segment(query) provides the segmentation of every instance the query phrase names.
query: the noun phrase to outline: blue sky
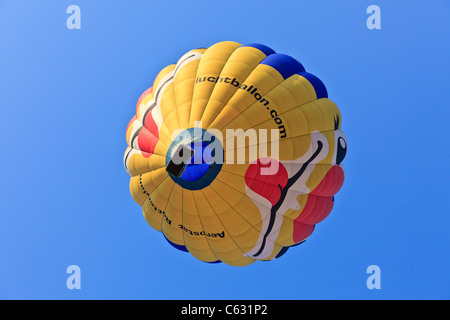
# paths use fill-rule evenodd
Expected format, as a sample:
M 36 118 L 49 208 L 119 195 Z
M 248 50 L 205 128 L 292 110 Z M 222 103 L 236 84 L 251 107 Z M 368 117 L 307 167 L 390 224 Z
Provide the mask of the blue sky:
M 3 137 L 0 141 L 1 164 L 0 219 L 0 299 L 450 299 L 449 252 L 449 119 L 450 4 L 447 0 L 419 1 L 300 1 L 140 1 L 73 0 L 67 1 L 24 1 L 0 0 L 0 125 Z M 276 51 L 294 56 L 326 84 L 330 98 L 340 107 L 349 148 L 345 161 L 346 179 L 329 217 L 318 225 L 307 242 L 274 262 L 253 264 L 245 268 L 205 264 L 185 253 L 173 249 L 160 234 L 148 226 L 128 190 L 129 178 L 123 167 L 122 158 L 126 147 L 125 129 L 140 94 L 151 85 L 157 73 L 192 48 L 209 46 L 223 40 L 266 44 Z M 81 8 L 81 30 L 68 30 L 66 8 L 74 3 Z M 374 4 L 381 8 L 381 30 L 368 30 L 366 8 Z M 81 270 L 81 289 L 68 290 L 66 267 L 77 264 Z M 366 268 L 375 264 L 381 269 L 381 289 L 368 290 Z

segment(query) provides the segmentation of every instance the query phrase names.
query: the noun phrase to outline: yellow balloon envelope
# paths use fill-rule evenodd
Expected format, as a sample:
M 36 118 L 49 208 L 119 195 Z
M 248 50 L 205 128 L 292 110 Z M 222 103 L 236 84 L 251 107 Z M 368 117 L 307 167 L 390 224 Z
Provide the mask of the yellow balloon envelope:
M 290 248 L 304 242 L 312 233 L 316 224 L 325 219 L 332 210 L 335 195 L 343 185 L 344 175 L 342 163 L 347 150 L 347 141 L 340 127 L 342 118 L 338 108 L 329 98 L 324 84 L 313 74 L 306 72 L 302 64 L 288 55 L 277 53 L 268 47 L 260 44 L 243 45 L 226 40 L 208 48 L 194 49 L 182 56 L 177 63 L 162 69 L 155 79 L 152 87 L 145 91 L 137 102 L 136 114 L 131 120 L 126 131 L 127 148 L 124 157 L 124 166 L 130 177 L 130 192 L 135 201 L 142 207 L 144 216 L 149 225 L 161 232 L 170 244 L 178 249 L 189 252 L 199 260 L 212 263 L 221 262 L 236 266 L 246 266 L 257 260 L 272 260 L 281 256 Z

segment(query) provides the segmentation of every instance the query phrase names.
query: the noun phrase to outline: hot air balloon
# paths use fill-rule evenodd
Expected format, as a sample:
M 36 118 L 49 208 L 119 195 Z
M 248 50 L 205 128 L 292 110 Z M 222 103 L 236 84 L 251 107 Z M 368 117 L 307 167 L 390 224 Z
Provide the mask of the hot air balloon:
M 347 150 L 347 143 L 344 133 L 340 130 L 342 117 L 338 108 L 328 97 L 327 89 L 320 79 L 305 70 L 302 64 L 289 55 L 278 53 L 263 44 L 244 45 L 231 41 L 223 41 L 206 48 L 190 50 L 176 62 L 162 69 L 155 79 L 152 86 L 142 94 L 137 103 L 135 116 L 130 121 L 126 130 L 127 147 L 124 157 L 124 166 L 130 177 L 130 191 L 133 198 L 142 208 L 145 219 L 149 225 L 160 232 L 173 247 L 188 252 L 201 261 L 212 263 L 222 262 L 234 266 L 245 266 L 259 260 L 267 261 L 279 258 L 290 248 L 304 242 L 312 233 L 316 225 L 327 217 L 333 208 L 334 196 L 344 183 L 343 161 Z

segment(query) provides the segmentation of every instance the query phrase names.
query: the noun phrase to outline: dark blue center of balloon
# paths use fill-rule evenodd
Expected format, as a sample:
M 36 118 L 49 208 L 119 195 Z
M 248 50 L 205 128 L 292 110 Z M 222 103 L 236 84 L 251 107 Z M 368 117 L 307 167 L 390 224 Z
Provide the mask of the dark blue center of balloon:
M 223 151 L 222 143 L 213 135 L 205 129 L 197 128 L 189 128 L 180 133 L 173 141 L 168 150 L 166 156 L 166 166 L 169 164 L 175 151 L 182 145 L 188 147 L 194 151 L 190 160 L 185 160 L 184 165 L 184 170 L 180 176 L 175 176 L 168 170 L 169 175 L 177 184 L 186 189 L 193 190 L 200 190 L 211 184 L 221 169 L 222 163 L 217 161 L 215 155 L 220 153 L 222 156 L 218 158 L 223 160 Z
M 201 141 L 199 142 L 191 142 L 189 147 L 194 150 L 194 154 L 189 163 L 186 164 L 185 169 L 183 173 L 179 178 L 186 181 L 196 181 L 202 178 L 208 170 L 212 162 L 212 154 L 211 150 L 206 142 Z

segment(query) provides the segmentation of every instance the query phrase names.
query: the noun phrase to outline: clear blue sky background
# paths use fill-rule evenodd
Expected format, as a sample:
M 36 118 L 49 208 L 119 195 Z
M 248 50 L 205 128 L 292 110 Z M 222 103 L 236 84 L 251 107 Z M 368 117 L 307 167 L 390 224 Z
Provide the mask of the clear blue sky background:
M 337 1 L 333 0 L 233 1 L 202 0 L 130 1 L 83 0 L 37 1 L 0 0 L 0 180 L 0 298 L 7 299 L 450 299 L 449 252 L 449 110 L 450 4 L 447 0 L 419 1 Z M 258 42 L 295 57 L 311 72 L 323 80 L 331 98 L 340 108 L 349 148 L 345 161 L 346 179 L 330 216 L 318 226 L 308 241 L 276 261 L 240 268 L 202 263 L 188 254 L 173 249 L 158 232 L 148 226 L 128 190 L 129 178 L 121 164 L 125 147 L 125 129 L 140 94 L 151 85 L 157 73 L 192 48 L 209 46 L 221 40 L 233 40 L 244 44 Z M 81 290 L 66 289 L 66 268 L 73 263 L 81 267 Z M 373 3 L 381 7 L 381 30 L 368 30 L 366 8 Z M 81 10 L 81 31 L 66 28 L 67 6 L 77 4 Z M 381 269 L 381 290 L 368 290 L 366 268 L 377 264 Z

